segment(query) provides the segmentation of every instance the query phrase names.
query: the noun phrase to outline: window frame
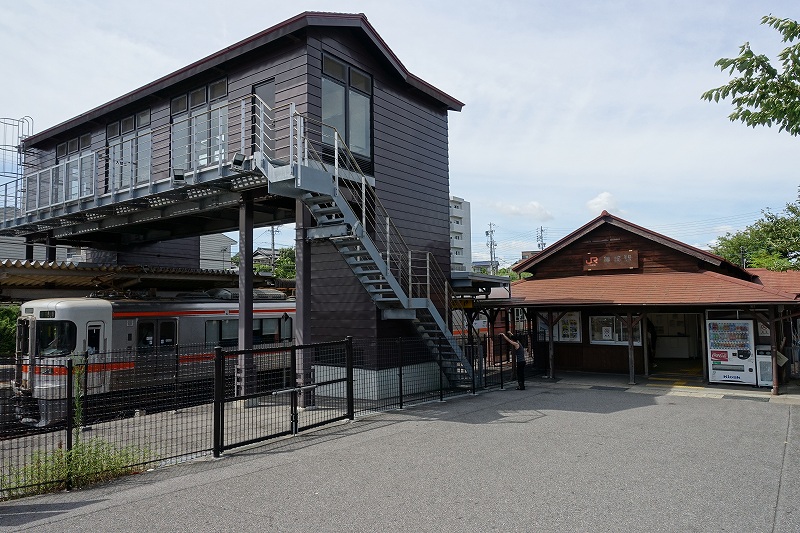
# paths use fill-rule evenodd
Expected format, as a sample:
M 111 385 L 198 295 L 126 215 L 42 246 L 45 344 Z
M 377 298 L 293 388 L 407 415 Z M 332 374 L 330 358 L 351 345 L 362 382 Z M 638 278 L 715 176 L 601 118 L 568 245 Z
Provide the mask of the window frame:
M 355 156 L 372 161 L 374 154 L 374 79 L 369 73 L 335 57 L 323 52 L 321 70 L 321 116 L 324 112 L 322 101 L 325 99 L 325 82 L 336 84 L 343 89 L 344 106 L 343 113 L 344 118 L 343 131 L 338 131 L 350 150 Z M 354 148 L 352 138 L 355 124 L 353 118 L 354 109 L 353 96 L 360 96 L 366 98 L 368 114 L 366 128 L 368 137 L 366 152 Z M 369 92 L 365 92 L 361 87 L 353 84 L 353 73 L 368 81 Z M 326 63 L 341 66 L 345 75 L 340 77 L 330 69 L 326 69 Z M 323 143 L 332 146 L 333 142 L 326 141 L 326 134 L 323 134 Z
M 611 315 L 591 315 L 589 318 L 589 343 L 595 345 L 610 345 L 627 346 L 629 343 L 625 337 L 627 333 L 624 323 L 619 316 Z M 594 334 L 594 322 L 597 320 L 610 320 L 612 321 L 611 339 L 595 339 Z M 639 321 L 634 328 L 634 346 L 642 346 L 642 336 L 641 321 Z M 639 316 L 634 314 L 634 318 Z

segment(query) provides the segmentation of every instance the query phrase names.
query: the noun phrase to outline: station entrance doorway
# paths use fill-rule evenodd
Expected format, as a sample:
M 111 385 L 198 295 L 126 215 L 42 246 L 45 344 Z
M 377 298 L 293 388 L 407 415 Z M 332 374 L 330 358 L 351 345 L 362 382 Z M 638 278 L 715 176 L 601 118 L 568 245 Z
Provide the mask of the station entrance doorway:
M 693 381 L 703 381 L 703 315 L 699 313 L 649 313 L 647 317 L 647 335 L 651 376 L 673 379 L 685 379 Z

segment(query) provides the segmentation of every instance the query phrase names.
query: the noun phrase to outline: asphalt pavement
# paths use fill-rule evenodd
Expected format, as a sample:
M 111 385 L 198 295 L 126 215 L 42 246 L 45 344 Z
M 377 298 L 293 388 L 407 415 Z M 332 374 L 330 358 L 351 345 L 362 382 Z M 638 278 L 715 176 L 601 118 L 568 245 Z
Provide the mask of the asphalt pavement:
M 514 531 L 783 532 L 800 531 L 800 426 L 796 421 L 800 391 L 794 384 L 775 397 L 766 389 L 685 385 L 641 379 L 632 385 L 625 376 L 567 374 L 555 381 L 531 379 L 526 390 L 496 390 L 374 415 L 227 454 L 222 459 L 204 458 L 87 488 L 0 503 L 0 531 L 66 532 L 189 531 L 220 532 Z

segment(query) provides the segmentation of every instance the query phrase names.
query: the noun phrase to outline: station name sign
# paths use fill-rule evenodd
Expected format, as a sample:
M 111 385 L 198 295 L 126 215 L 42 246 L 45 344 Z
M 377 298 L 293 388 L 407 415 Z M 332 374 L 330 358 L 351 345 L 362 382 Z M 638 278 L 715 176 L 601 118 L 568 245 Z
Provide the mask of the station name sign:
M 634 250 L 628 250 L 617 252 L 609 252 L 601 255 L 589 253 L 583 262 L 583 271 L 604 270 L 627 269 L 633 269 L 638 268 L 638 251 Z

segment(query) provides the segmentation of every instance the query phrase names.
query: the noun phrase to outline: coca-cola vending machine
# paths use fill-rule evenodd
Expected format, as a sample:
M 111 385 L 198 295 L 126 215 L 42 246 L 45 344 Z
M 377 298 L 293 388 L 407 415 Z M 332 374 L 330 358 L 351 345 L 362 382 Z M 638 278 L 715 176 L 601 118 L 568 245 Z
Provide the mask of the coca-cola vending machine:
M 753 321 L 749 320 L 706 320 L 707 330 L 709 367 L 709 381 L 720 383 L 740 383 L 753 385 L 757 384 L 756 361 Z

